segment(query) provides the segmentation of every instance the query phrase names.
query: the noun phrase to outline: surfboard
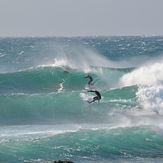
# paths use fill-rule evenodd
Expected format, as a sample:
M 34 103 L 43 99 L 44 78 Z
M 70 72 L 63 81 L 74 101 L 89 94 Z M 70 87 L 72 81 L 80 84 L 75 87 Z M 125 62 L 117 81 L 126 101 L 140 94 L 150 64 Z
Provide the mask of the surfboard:
M 90 87 L 89 86 L 85 86 L 85 90 L 90 90 Z
M 96 84 L 97 83 L 91 83 L 91 85 L 86 85 L 85 88 L 87 90 L 94 89 Z

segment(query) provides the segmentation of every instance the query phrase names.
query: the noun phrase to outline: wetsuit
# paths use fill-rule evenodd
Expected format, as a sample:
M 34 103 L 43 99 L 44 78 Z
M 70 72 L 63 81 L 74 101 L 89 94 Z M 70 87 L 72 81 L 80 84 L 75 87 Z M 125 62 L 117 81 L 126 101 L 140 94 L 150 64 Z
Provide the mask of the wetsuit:
M 93 78 L 89 75 L 84 78 L 89 78 L 90 79 L 88 83 L 89 86 L 93 84 L 91 83 L 93 80 Z
M 101 94 L 96 90 L 95 91 L 91 90 L 87 91 L 88 92 L 93 92 L 98 96 L 93 97 L 93 100 L 88 103 L 91 103 L 95 101 L 98 100 L 98 102 L 99 102 L 101 98 Z

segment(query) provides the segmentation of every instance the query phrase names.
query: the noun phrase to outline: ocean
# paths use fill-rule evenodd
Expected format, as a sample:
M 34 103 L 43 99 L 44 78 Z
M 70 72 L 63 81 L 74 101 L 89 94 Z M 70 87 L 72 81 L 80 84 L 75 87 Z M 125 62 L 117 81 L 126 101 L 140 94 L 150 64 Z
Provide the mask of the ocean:
M 150 162 L 163 162 L 163 36 L 157 36 L 152 37 L 138 36 L 112 36 L 104 37 L 50 37 L 0 38 L 0 163 L 51 163 L 56 160 L 71 161 L 75 163 L 124 163 L 135 162 L 139 163 Z M 102 100 L 89 103 L 95 95 L 93 92 L 88 92 L 88 90 L 98 90 L 101 94 Z M 93 83 L 89 88 L 87 75 L 91 75 L 93 79 Z

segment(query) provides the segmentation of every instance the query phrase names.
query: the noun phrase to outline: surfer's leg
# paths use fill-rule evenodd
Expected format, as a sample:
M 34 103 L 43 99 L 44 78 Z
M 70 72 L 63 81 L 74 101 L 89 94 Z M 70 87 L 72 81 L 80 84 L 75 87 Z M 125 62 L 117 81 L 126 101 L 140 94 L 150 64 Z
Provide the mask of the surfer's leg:
M 89 86 L 94 84 L 91 82 L 94 80 L 90 80 L 88 83 Z
M 94 101 L 98 100 L 98 104 L 100 100 L 100 99 L 97 95 L 95 98 L 94 96 Z
M 95 101 L 96 100 L 91 100 L 93 101 L 88 101 L 88 103 L 91 103 Z
M 88 103 L 90 103 L 95 102 L 93 101 L 99 100 L 97 96 L 93 97 L 93 100 Z

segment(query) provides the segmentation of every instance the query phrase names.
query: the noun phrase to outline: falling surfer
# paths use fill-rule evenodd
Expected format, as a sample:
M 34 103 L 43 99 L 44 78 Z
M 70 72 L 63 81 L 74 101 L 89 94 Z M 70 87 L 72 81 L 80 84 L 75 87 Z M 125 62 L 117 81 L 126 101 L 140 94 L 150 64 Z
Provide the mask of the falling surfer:
M 97 99 L 99 103 L 100 99 L 101 101 L 101 94 L 96 90 L 92 91 L 94 90 L 89 90 L 86 92 L 93 92 L 98 96 L 93 97 L 93 100 L 92 101 L 88 101 L 88 103 L 91 103 L 96 101 Z
M 88 84 L 90 88 L 90 85 L 93 85 L 92 80 L 93 82 L 93 78 L 89 75 L 88 75 L 84 78 L 89 78 Z

